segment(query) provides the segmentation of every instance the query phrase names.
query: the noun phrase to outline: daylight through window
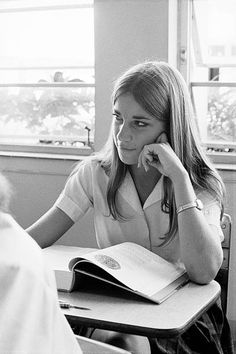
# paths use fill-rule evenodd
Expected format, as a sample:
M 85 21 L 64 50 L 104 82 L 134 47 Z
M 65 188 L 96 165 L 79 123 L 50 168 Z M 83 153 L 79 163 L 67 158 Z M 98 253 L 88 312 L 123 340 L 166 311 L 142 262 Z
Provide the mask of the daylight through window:
M 196 111 L 199 130 L 202 142 L 208 147 L 208 151 L 212 151 L 235 152 L 236 146 L 236 43 L 236 4 L 235 0 L 218 1 L 219 0 L 192 0 L 191 46 L 191 57 L 190 80 L 191 91 L 194 105 Z
M 21 150 L 33 149 L 57 152 L 66 151 L 72 152 L 76 149 L 80 149 L 86 154 L 92 151 L 94 139 L 94 120 L 95 114 L 94 99 L 95 93 L 94 70 L 94 35 L 93 12 L 93 1 L 89 0 L 77 1 L 62 0 L 54 1 L 21 1 L 1 1 L 0 6 L 0 138 L 1 148 L 12 149 L 13 146 Z

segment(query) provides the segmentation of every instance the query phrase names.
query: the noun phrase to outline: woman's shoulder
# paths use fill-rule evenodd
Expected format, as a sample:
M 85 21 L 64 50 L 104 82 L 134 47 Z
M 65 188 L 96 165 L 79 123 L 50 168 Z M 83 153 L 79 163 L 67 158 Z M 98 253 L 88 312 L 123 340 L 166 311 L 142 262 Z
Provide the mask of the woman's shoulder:
M 86 170 L 96 170 L 101 168 L 102 170 L 101 164 L 101 162 L 98 158 L 94 157 L 85 157 L 84 159 L 78 162 L 74 170 L 72 171 Z
M 75 176 L 80 179 L 81 177 L 83 180 L 87 178 L 90 179 L 91 176 L 103 176 L 105 172 L 103 167 L 102 166 L 101 162 L 98 158 L 94 157 L 88 157 L 90 158 L 86 158 L 79 162 L 73 170 L 70 176 L 70 177 Z

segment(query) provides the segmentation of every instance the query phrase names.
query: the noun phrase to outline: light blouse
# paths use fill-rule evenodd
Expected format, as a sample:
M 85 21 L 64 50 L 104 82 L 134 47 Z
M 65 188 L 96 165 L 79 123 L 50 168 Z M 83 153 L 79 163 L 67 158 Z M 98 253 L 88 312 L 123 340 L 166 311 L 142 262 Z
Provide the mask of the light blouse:
M 107 202 L 106 195 L 108 181 L 108 177 L 98 161 L 89 159 L 81 162 L 76 170 L 69 178 L 55 205 L 68 215 L 76 223 L 90 208 L 94 208 L 94 222 L 96 238 L 99 248 L 104 248 L 109 246 L 127 241 L 137 243 L 172 262 L 180 262 L 180 258 L 179 239 L 178 232 L 172 241 L 163 246 L 160 246 L 163 241 L 163 237 L 169 228 L 169 216 L 161 210 L 161 201 L 163 197 L 163 178 L 162 176 L 145 202 L 142 206 L 132 178 L 128 171 L 125 178 L 117 193 L 117 203 L 127 220 L 116 220 L 110 215 Z M 218 232 L 215 236 L 223 240 L 223 234 L 220 225 L 220 205 L 206 190 L 196 195 L 204 204 L 203 212 L 208 223 L 217 227 Z

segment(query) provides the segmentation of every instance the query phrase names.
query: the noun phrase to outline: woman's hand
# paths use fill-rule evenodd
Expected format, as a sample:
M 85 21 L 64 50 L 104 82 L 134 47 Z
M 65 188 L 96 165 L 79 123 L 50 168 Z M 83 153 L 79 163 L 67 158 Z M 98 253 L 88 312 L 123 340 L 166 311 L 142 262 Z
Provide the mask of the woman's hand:
M 172 181 L 179 176 L 182 176 L 182 174 L 186 174 L 186 171 L 183 166 L 181 162 L 173 150 L 168 142 L 166 134 L 162 133 L 157 139 L 156 143 L 145 145 L 139 156 L 138 163 L 139 168 L 142 165 L 147 172 L 151 166 L 159 170 L 160 173 L 170 178 Z

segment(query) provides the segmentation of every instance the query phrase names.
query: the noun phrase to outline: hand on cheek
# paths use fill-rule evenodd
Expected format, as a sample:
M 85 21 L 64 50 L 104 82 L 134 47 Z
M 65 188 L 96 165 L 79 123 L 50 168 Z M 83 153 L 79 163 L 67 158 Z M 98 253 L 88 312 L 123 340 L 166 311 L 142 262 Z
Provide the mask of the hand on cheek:
M 138 160 L 138 167 L 139 167 L 143 166 L 146 172 L 149 170 L 150 166 L 152 166 L 158 169 L 162 174 L 161 169 L 161 164 L 159 159 L 158 150 L 158 145 L 163 144 L 168 142 L 167 136 L 165 132 L 162 132 L 156 139 L 154 143 L 150 144 L 144 146 L 143 149 L 140 154 Z
M 157 169 L 162 174 L 168 177 L 173 181 L 178 178 L 182 178 L 186 171 L 182 163 L 168 142 L 167 138 L 166 133 L 163 133 L 157 138 L 156 143 L 145 145 L 142 151 L 139 156 L 138 167 L 143 166 L 146 172 L 148 171 L 151 166 Z

